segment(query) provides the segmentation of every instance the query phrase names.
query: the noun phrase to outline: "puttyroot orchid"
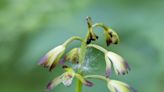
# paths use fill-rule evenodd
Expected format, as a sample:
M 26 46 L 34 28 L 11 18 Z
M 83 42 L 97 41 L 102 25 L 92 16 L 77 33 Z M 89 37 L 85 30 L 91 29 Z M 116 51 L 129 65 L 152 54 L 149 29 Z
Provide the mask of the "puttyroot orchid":
M 106 62 L 110 63 L 108 62 L 110 61 L 111 62 L 113 66 L 116 73 L 116 74 L 120 75 L 119 74 L 125 75 L 123 74 L 129 73 L 127 72 L 131 69 L 130 68 L 127 62 L 119 55 L 113 52 L 110 51 L 105 54 L 105 58 Z
M 71 68 L 67 68 L 69 67 L 65 68 L 66 72 L 59 76 L 54 79 L 53 81 L 49 82 L 47 86 L 47 90 L 50 90 L 60 84 L 63 83 L 63 85 L 66 85 L 64 86 L 69 87 L 71 85 L 74 78 L 75 77 L 79 80 L 85 85 L 90 87 L 93 86 L 93 83 L 85 79 L 79 74 L 75 73 L 75 71 Z
M 47 88 L 47 90 L 50 90 L 55 87 L 61 83 L 62 83 L 66 86 L 70 86 L 74 77 L 75 73 L 71 68 L 67 68 L 66 70 L 65 68 L 66 72 L 61 75 L 57 77 L 52 81 L 48 83 Z
M 54 68 L 59 61 L 61 57 L 64 53 L 65 49 L 65 46 L 61 45 L 59 46 L 58 46 L 49 51 L 40 61 L 39 64 L 45 66 L 43 67 L 49 68 L 50 71 Z
M 111 92 L 136 92 L 132 87 L 127 84 L 120 81 L 114 80 L 109 80 L 107 85 L 109 90 L 111 90 Z
M 64 43 L 56 47 L 51 50 L 40 60 L 39 64 L 47 68 L 51 71 L 57 65 L 61 65 L 65 71 L 65 72 L 60 75 L 50 82 L 49 82 L 47 86 L 47 90 L 50 90 L 57 86 L 57 85 L 62 84 L 68 87 L 72 84 L 72 80 L 73 81 L 75 77 L 77 82 L 76 87 L 76 92 L 82 92 L 82 85 L 89 86 L 89 87 L 93 86 L 93 83 L 89 81 L 90 78 L 95 79 L 105 80 L 107 84 L 107 88 L 112 92 L 136 92 L 132 87 L 127 84 L 120 81 L 115 80 L 111 80 L 111 76 L 112 68 L 113 68 L 116 74 L 119 75 L 123 75 L 129 72 L 130 68 L 127 62 L 119 55 L 96 44 L 92 44 L 92 41 L 94 41 L 98 40 L 98 36 L 97 36 L 92 28 L 99 27 L 103 28 L 103 31 L 105 38 L 107 46 L 111 44 L 118 44 L 120 40 L 118 35 L 112 28 L 108 27 L 101 23 L 98 23 L 92 24 L 92 21 L 90 17 L 87 17 L 88 31 L 85 38 L 77 37 L 79 36 L 74 36 L 65 41 Z M 93 63 L 88 60 L 84 59 L 86 58 L 88 48 L 95 48 L 103 53 L 106 66 L 106 71 L 105 76 L 99 75 L 89 75 L 87 71 L 87 70 L 93 68 L 90 66 L 85 64 L 89 63 Z M 81 47 L 76 47 L 67 52 L 67 47 L 73 40 L 77 40 L 81 41 Z

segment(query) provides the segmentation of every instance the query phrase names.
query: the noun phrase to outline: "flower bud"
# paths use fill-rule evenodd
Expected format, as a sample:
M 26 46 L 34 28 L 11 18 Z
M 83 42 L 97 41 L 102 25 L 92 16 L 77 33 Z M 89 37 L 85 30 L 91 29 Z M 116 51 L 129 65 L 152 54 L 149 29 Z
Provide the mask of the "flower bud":
M 90 31 L 89 36 L 87 39 L 87 44 L 90 44 L 92 40 L 93 41 L 94 41 L 98 39 L 98 37 L 95 33 L 91 32 Z
M 112 29 L 108 28 L 108 30 L 105 30 L 104 33 L 106 39 L 106 43 L 108 47 L 111 43 L 114 44 L 118 44 L 119 40 L 119 38 L 118 34 L 114 31 Z
M 115 80 L 109 80 L 107 85 L 109 90 L 112 92 L 136 92 L 132 87 L 125 83 Z
M 56 47 L 51 50 L 40 60 L 39 64 L 45 66 L 43 67 L 49 68 L 50 71 L 54 68 L 59 61 L 63 54 L 64 54 L 65 50 L 65 46 L 61 45 L 60 45 Z
M 121 56 L 113 52 L 108 51 L 105 55 L 105 59 L 108 65 L 109 64 L 108 66 L 107 64 L 107 69 L 111 69 L 110 66 L 109 60 L 111 62 L 113 66 L 115 71 L 117 74 L 121 74 L 124 75 L 125 73 L 129 73 L 127 72 L 131 69 L 130 68 L 127 62 L 125 61 L 124 60 Z M 107 72 L 109 71 L 111 70 L 107 70 Z
M 71 61 L 72 63 L 76 63 L 77 64 L 79 59 L 80 49 L 81 48 L 75 48 L 73 49 L 69 52 L 66 54 L 65 60 L 67 61 Z

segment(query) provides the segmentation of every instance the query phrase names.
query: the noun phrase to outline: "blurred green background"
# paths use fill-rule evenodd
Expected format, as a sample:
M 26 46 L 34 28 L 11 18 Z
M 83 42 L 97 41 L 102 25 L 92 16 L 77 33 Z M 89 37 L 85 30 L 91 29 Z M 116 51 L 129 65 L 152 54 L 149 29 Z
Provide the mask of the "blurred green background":
M 131 85 L 140 92 L 163 92 L 164 88 L 164 44 L 163 40 L 164 30 L 164 0 L 0 0 L 0 92 L 44 92 L 46 84 L 56 76 L 60 75 L 62 72 L 61 68 L 59 67 L 52 72 L 48 72 L 48 70 L 42 67 L 37 65 L 40 58 L 48 51 L 54 47 L 60 44 L 70 37 L 76 35 L 84 37 L 87 30 L 87 26 L 85 18 L 87 16 L 91 16 L 94 22 L 102 22 L 116 30 L 120 36 L 122 42 L 118 45 L 113 45 L 109 47 L 106 47 L 103 35 L 100 31 L 96 31 L 100 38 L 96 43 L 117 53 L 123 56 L 127 60 L 131 67 L 131 71 L 128 75 L 122 76 L 117 76 L 113 73 L 112 79 L 116 79 L 121 80 Z M 96 50 L 93 50 L 93 56 L 91 56 L 93 63 L 99 64 L 99 66 L 94 65 L 96 71 L 101 72 L 99 73 L 104 74 L 105 65 L 103 60 L 103 56 L 101 59 L 102 54 L 97 52 Z M 95 84 L 93 88 L 84 87 L 84 92 L 109 92 L 104 82 L 96 80 L 92 80 Z M 75 84 L 70 87 L 64 87 L 62 84 L 55 88 L 52 92 L 74 92 Z M 69 46 L 68 50 L 72 47 L 80 46 L 78 42 L 74 42 L 72 46 Z M 100 28 L 95 30 L 101 30 Z

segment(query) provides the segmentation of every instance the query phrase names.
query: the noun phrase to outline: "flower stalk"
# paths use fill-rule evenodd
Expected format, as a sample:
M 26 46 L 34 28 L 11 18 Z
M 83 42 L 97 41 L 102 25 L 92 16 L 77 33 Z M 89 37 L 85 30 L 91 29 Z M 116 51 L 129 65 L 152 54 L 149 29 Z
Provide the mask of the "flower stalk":
M 74 36 L 70 38 L 63 43 L 64 47 L 65 46 L 69 45 L 72 41 L 77 40 L 81 41 L 82 43 L 83 41 L 83 39 L 77 36 Z
M 104 54 L 108 52 L 109 51 L 100 46 L 95 44 L 89 44 L 88 47 L 92 47 L 95 48 L 100 51 L 104 53 Z
M 100 75 L 87 75 L 83 78 L 90 79 L 97 79 L 107 81 L 111 80 L 110 79 Z
M 85 56 L 86 54 L 87 44 L 91 42 L 88 42 L 88 38 L 91 39 L 89 38 L 91 31 L 92 33 L 92 25 L 91 18 L 89 17 L 86 18 L 88 26 L 88 31 L 85 38 L 84 39 L 81 45 L 80 52 L 79 57 L 80 55 L 79 60 L 79 62 L 81 66 L 80 68 L 84 67 L 82 66 L 84 62 Z M 76 83 L 77 88 L 76 92 L 82 92 L 82 84 L 78 79 L 77 81 L 77 85 Z M 78 72 L 82 74 L 81 70 L 79 68 Z

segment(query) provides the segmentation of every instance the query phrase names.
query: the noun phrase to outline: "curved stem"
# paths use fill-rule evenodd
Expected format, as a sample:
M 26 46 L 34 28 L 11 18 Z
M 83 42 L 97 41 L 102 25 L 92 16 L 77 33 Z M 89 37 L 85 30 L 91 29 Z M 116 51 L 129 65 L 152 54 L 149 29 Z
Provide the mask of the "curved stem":
M 85 78 L 98 79 L 108 81 L 111 80 L 105 77 L 100 75 L 87 75 L 83 78 Z
M 72 41 L 76 40 L 83 41 L 83 39 L 77 36 L 74 36 L 70 38 L 63 43 L 64 46 L 66 46 L 72 42 Z
M 95 44 L 90 44 L 86 46 L 91 47 L 92 47 L 97 49 L 103 52 L 104 54 L 108 52 L 109 51 L 100 46 Z
M 92 25 L 93 29 L 95 27 L 100 27 L 104 29 L 106 32 L 108 30 L 108 26 L 107 28 L 103 23 L 94 23 L 96 24 Z

